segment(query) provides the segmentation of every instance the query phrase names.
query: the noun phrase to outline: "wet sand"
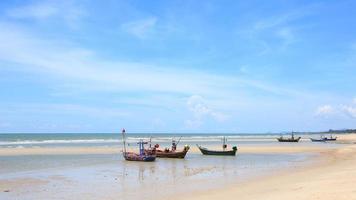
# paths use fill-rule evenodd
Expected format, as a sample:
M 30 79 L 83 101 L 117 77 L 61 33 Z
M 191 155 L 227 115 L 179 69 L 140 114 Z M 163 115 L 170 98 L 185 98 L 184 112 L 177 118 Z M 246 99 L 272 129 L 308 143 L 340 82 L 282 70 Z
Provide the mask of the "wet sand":
M 183 199 L 198 199 L 205 200 L 236 198 L 245 199 L 352 199 L 356 197 L 355 190 L 352 184 L 356 179 L 356 145 L 352 144 L 356 141 L 356 134 L 338 136 L 340 145 L 316 144 L 305 142 L 294 144 L 286 144 L 276 143 L 265 145 L 240 145 L 238 156 L 233 158 L 201 156 L 197 147 L 192 147 L 186 160 L 159 160 L 154 163 L 140 163 L 123 161 L 120 154 L 122 148 L 116 147 L 52 147 L 14 148 L 0 148 L 0 157 L 7 164 L 8 171 L 0 168 L 0 199 L 135 199 L 139 199 L 148 194 L 147 199 Z M 37 164 L 30 167 L 27 166 L 11 169 L 11 163 L 19 161 L 32 166 L 31 162 Z M 51 160 L 46 163 L 46 159 L 56 159 L 56 163 Z M 212 145 L 208 148 L 222 148 Z
M 122 148 L 118 146 L 119 147 L 108 146 L 110 147 L 91 146 L 93 147 L 41 147 L 19 148 L 0 148 L 0 156 L 11 156 L 34 155 L 57 155 L 90 154 L 117 154 L 122 153 Z M 272 146 L 271 144 L 265 145 L 238 145 L 238 153 L 287 153 L 317 153 L 322 151 L 326 149 L 334 149 L 339 148 L 334 145 L 310 143 L 311 142 L 301 143 L 281 143 L 275 142 Z M 204 147 L 211 149 L 221 149 L 221 145 L 205 145 Z M 195 146 L 191 146 L 189 153 L 200 153 L 199 149 Z M 128 148 L 128 151 L 137 151 L 137 148 Z M 179 147 L 178 150 L 182 150 Z M 343 141 L 344 143 L 348 141 Z

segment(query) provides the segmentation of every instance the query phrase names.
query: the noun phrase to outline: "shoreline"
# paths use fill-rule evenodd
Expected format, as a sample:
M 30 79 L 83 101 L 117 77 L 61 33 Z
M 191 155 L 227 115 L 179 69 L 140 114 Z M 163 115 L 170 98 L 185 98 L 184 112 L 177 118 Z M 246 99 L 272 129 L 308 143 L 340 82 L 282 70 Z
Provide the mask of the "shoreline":
M 16 156 L 39 155 L 66 155 L 105 154 L 121 154 L 122 152 L 121 147 L 28 147 L 24 148 L 0 148 L 0 156 Z M 318 153 L 326 149 L 336 149 L 339 147 L 333 147 L 313 146 L 301 144 L 302 145 L 294 146 L 246 146 L 238 148 L 237 154 L 274 154 L 306 153 Z M 188 155 L 191 153 L 196 154 L 196 153 L 200 154 L 199 149 L 194 146 L 189 149 Z M 222 148 L 219 146 L 213 145 L 215 146 L 206 146 L 214 149 Z M 137 151 L 134 147 L 132 151 Z M 180 148 L 177 149 L 180 150 Z
M 348 145 L 333 149 L 328 149 L 321 151 L 315 161 L 309 165 L 304 165 L 292 170 L 287 168 L 275 174 L 267 176 L 262 176 L 240 183 L 233 184 L 225 188 L 212 190 L 202 193 L 193 193 L 184 195 L 184 199 L 189 200 L 199 200 L 232 199 L 237 197 L 242 200 L 249 199 L 260 200 L 272 200 L 279 199 L 298 200 L 321 199 L 326 200 L 343 199 L 348 200 L 356 197 L 356 191 L 354 184 L 356 181 L 356 145 L 354 145 L 356 140 L 356 133 L 340 139 L 341 143 L 347 143 Z
M 166 199 L 172 195 L 189 200 L 210 200 L 231 198 L 264 200 L 275 199 L 327 199 L 352 199 L 356 194 L 352 184 L 356 179 L 356 144 L 356 134 L 340 137 L 337 145 L 305 142 L 287 144 L 278 142 L 266 145 L 241 145 L 236 159 L 218 157 L 202 156 L 197 148 L 193 145 L 186 160 L 160 160 L 155 163 L 146 164 L 121 161 L 121 150 L 120 146 L 61 147 L 0 148 L 0 157 L 6 159 L 32 163 L 40 161 L 43 169 L 37 168 L 35 172 L 25 172 L 0 180 L 1 196 L 18 195 L 28 197 L 24 192 L 30 190 L 38 192 L 31 199 L 35 199 L 42 195 L 62 195 L 63 199 L 70 199 L 65 193 L 57 192 L 58 189 L 71 189 L 71 194 L 80 199 L 84 199 L 80 194 L 86 193 L 90 194 L 91 188 L 95 188 L 101 192 L 85 199 L 117 199 L 127 194 L 118 191 L 116 187 L 131 188 L 126 190 L 130 195 L 126 199 L 140 199 L 141 197 L 134 195 L 136 186 L 142 186 L 147 193 L 151 190 L 150 183 L 160 180 L 154 190 L 164 187 L 168 190 L 156 197 L 156 199 Z M 162 175 L 160 171 L 170 169 L 170 175 Z M 190 189 L 185 188 L 186 180 L 193 184 L 188 187 L 195 187 Z M 222 148 L 217 145 L 208 145 L 209 148 Z M 64 183 L 68 186 L 55 186 L 56 190 L 52 185 L 60 185 Z M 248 174 L 237 175 L 242 170 Z M 93 181 L 85 181 L 88 175 Z M 97 187 L 98 182 L 102 182 L 102 187 Z M 57 158 L 73 160 L 52 160 Z M 61 166 L 56 166 L 57 162 L 61 162 Z M 45 159 L 52 159 L 48 164 Z M 81 173 L 79 177 L 73 173 Z M 87 187 L 81 187 L 83 183 Z M 11 190 L 7 194 L 5 190 Z M 70 155 L 64 157 L 59 155 Z M 37 180 L 38 176 L 43 177 Z

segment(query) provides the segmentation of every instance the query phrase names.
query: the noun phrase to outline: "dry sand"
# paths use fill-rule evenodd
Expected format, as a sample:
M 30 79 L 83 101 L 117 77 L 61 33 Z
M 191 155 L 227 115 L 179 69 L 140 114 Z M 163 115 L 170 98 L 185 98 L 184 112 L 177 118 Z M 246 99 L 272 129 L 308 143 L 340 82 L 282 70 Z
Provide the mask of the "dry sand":
M 282 172 L 278 175 L 256 179 L 247 182 L 234 185 L 227 188 L 214 190 L 196 194 L 189 194 L 184 197 L 185 200 L 211 200 L 222 199 L 257 200 L 261 199 L 266 200 L 276 200 L 280 199 L 297 200 L 309 200 L 313 199 L 332 200 L 349 200 L 356 199 L 356 146 L 355 144 L 356 138 L 355 134 L 339 136 L 340 141 L 349 144 L 336 149 L 330 149 L 320 152 L 319 161 L 311 166 L 308 166 L 293 170 Z

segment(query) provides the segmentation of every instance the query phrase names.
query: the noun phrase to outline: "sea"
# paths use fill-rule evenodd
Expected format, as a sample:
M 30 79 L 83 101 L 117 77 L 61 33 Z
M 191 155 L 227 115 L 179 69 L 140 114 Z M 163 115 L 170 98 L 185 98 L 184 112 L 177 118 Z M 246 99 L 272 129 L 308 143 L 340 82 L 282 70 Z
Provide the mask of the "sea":
M 122 133 L 14 133 L 8 134 L 4 133 L 0 135 L 0 147 L 16 148 L 31 147 L 45 147 L 68 146 L 120 146 L 122 143 Z M 178 142 L 190 145 L 201 144 L 205 144 L 209 145 L 222 143 L 223 138 L 226 137 L 228 142 L 238 144 L 264 144 L 275 143 L 277 137 L 284 136 L 288 137 L 290 135 L 286 133 L 281 134 L 261 133 L 254 134 L 250 133 L 208 133 L 173 133 L 126 133 L 126 140 L 128 144 L 135 145 L 139 140 L 150 141 L 153 143 L 157 143 L 166 145 L 171 143 L 173 139 Z M 302 137 L 302 141 L 309 141 L 310 137 L 318 138 L 320 134 L 316 133 L 297 135 Z

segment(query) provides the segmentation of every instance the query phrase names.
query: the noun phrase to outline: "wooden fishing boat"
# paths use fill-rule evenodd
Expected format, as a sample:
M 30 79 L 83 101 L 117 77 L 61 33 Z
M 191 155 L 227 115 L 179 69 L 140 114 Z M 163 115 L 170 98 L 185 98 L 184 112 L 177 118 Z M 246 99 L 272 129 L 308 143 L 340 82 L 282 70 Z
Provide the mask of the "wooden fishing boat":
M 182 151 L 178 151 L 164 150 L 163 151 L 158 149 L 156 151 L 156 156 L 162 158 L 181 158 L 181 159 L 185 158 L 186 155 L 189 150 L 189 146 L 186 145 Z
M 300 142 L 298 141 L 302 138 L 300 137 L 295 138 L 294 136 L 294 133 L 291 134 L 293 135 L 289 138 L 285 138 L 282 136 L 276 139 L 280 142 Z
M 197 146 L 203 155 L 209 155 L 226 156 L 235 156 L 237 151 L 237 147 L 235 146 L 232 147 L 232 150 L 226 150 L 227 147 L 226 142 L 227 141 L 225 137 L 223 139 L 223 149 L 222 151 L 214 150 L 210 150 L 201 146 L 197 145 Z
M 142 140 L 141 140 L 138 142 L 139 146 L 139 154 L 132 152 L 127 152 L 126 149 L 126 144 L 125 129 L 123 129 L 122 132 L 124 149 L 123 153 L 123 157 L 128 161 L 136 161 L 151 162 L 155 161 L 156 157 L 156 155 L 154 152 L 146 153 L 144 149 L 144 144 L 147 144 L 147 142 L 145 142 Z
M 237 151 L 237 147 L 235 145 L 232 149 L 232 150 L 223 151 L 211 150 L 208 149 L 200 146 L 198 145 L 197 145 L 199 149 L 203 155 L 211 155 L 228 156 L 235 156 Z
M 148 153 L 153 152 L 155 153 L 157 157 L 162 158 L 181 158 L 181 159 L 185 158 L 186 155 L 190 148 L 188 145 L 185 145 L 183 150 L 182 151 L 178 151 L 177 149 L 177 145 L 178 145 L 181 139 L 181 136 L 177 143 L 175 140 L 172 140 L 172 145 L 171 149 L 167 148 L 166 148 L 163 150 L 159 149 L 159 144 L 157 144 L 152 148 L 151 148 L 144 150 Z

